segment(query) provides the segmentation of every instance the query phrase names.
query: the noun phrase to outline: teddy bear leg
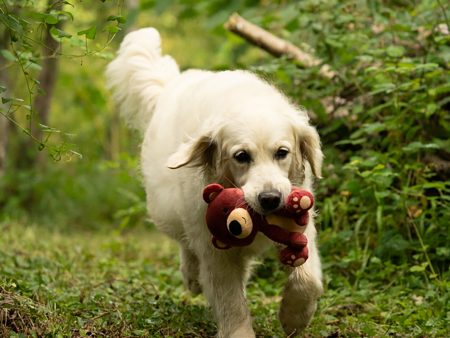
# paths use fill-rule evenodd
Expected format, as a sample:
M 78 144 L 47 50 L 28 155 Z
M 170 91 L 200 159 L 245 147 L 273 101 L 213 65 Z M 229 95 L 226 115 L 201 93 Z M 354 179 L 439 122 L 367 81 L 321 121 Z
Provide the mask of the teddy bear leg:
M 182 245 L 180 254 L 181 262 L 180 270 L 181 270 L 185 287 L 194 295 L 200 294 L 202 290 L 198 280 L 199 278 L 199 262 L 198 258 L 194 252 L 190 249 Z
M 317 308 L 317 300 L 323 291 L 320 261 L 315 244 L 310 243 L 310 250 L 308 260 L 302 265 L 294 268 L 290 268 L 290 273 L 284 289 L 279 314 L 279 318 L 282 326 L 285 332 L 290 338 L 298 335 L 306 328 Z
M 203 292 L 211 307 L 217 323 L 218 329 L 217 337 L 222 338 L 254 338 L 255 334 L 252 327 L 252 321 L 249 310 L 246 303 L 245 292 L 245 278 L 247 274 L 248 266 L 248 261 L 240 255 L 238 249 L 222 250 L 217 250 L 211 246 L 211 250 L 207 250 L 204 254 L 200 256 L 200 282 L 202 286 Z
M 292 267 L 296 267 L 300 266 L 305 263 L 308 258 L 308 250 L 307 246 L 303 246 L 305 247 L 299 249 L 287 247 L 281 250 L 279 254 L 280 261 L 284 264 Z

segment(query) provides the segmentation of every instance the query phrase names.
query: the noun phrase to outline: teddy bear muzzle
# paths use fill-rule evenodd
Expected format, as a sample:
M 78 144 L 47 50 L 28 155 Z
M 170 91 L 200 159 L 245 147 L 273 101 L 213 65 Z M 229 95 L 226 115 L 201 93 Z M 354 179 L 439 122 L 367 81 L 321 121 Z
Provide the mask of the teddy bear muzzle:
M 230 234 L 234 237 L 241 239 L 247 238 L 252 232 L 253 228 L 253 223 L 249 213 L 246 209 L 242 208 L 235 208 L 230 214 L 227 219 L 227 228 Z

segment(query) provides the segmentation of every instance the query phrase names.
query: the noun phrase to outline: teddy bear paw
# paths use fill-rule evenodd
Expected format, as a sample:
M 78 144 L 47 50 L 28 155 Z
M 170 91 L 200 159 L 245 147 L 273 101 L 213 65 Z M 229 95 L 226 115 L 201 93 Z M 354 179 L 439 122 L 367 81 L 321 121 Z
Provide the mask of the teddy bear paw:
M 308 210 L 312 207 L 314 203 L 314 199 L 312 195 L 312 194 L 307 191 L 303 190 L 294 190 L 288 197 L 287 205 L 290 210 L 296 213 L 300 213 Z
M 292 267 L 296 267 L 300 266 L 305 263 L 308 258 L 308 250 L 306 246 L 304 248 L 299 251 L 296 251 L 291 248 L 288 247 L 280 251 L 280 261 L 284 264 Z

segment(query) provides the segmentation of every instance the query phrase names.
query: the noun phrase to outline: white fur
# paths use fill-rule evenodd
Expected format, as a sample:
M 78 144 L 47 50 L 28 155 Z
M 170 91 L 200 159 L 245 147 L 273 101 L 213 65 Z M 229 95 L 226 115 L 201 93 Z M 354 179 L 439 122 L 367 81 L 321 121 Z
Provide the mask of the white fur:
M 258 211 L 264 212 L 258 201 L 258 193 L 275 189 L 286 197 L 293 184 L 310 189 L 314 174 L 319 177 L 322 158 L 318 133 L 309 125 L 307 113 L 295 107 L 276 89 L 253 74 L 245 71 L 233 71 L 215 72 L 191 70 L 180 73 L 174 60 L 167 56 L 161 57 L 159 33 L 151 27 L 128 34 L 122 44 L 117 57 L 109 66 L 107 71 L 108 81 L 123 115 L 130 125 L 142 131 L 144 136 L 142 147 L 141 162 L 149 214 L 157 227 L 181 244 L 181 266 L 186 286 L 194 293 L 202 291 L 210 303 L 217 321 L 219 337 L 254 337 L 251 319 L 245 297 L 245 285 L 250 273 L 250 265 L 252 258 L 270 246 L 271 242 L 260 234 L 249 247 L 218 250 L 211 245 L 211 237 L 204 220 L 206 205 L 201 196 L 205 185 L 216 182 L 228 187 L 235 185 L 243 189 L 247 202 Z M 320 258 L 316 246 L 316 231 L 311 217 L 305 234 L 308 238 L 309 258 L 305 264 L 289 271 L 280 310 L 280 320 L 287 334 L 298 333 L 307 326 L 316 308 L 317 299 L 322 291 Z M 243 149 L 251 155 L 251 163 L 238 163 L 233 156 Z M 285 159 L 275 159 L 274 155 L 281 146 L 289 151 Z

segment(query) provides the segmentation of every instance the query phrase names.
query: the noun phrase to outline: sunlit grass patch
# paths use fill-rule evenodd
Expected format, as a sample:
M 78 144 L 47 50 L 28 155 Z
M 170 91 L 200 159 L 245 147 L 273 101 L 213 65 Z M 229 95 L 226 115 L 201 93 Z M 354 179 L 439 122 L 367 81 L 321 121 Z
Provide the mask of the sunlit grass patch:
M 180 272 L 177 244 L 155 231 L 147 229 L 135 229 L 122 233 L 104 228 L 97 231 L 60 231 L 44 227 L 5 223 L 1 226 L 0 249 L 0 331 L 1 336 L 13 336 L 17 334 L 84 337 L 90 336 L 121 337 L 139 336 L 150 337 L 212 337 L 217 329 L 203 295 L 194 297 L 184 289 Z M 345 268 L 338 264 L 336 255 L 323 255 L 326 289 L 312 323 L 305 333 L 305 337 L 380 337 L 387 336 L 410 337 L 448 337 L 448 282 L 442 279 L 427 281 L 403 266 L 394 266 L 390 262 L 381 268 L 376 261 L 368 266 L 367 270 L 355 280 L 351 265 Z M 254 322 L 257 337 L 284 337 L 277 316 L 285 272 L 276 260 L 275 252 L 269 252 L 266 258 L 256 265 L 247 289 L 248 301 Z M 323 240 L 331 241 L 326 235 Z

